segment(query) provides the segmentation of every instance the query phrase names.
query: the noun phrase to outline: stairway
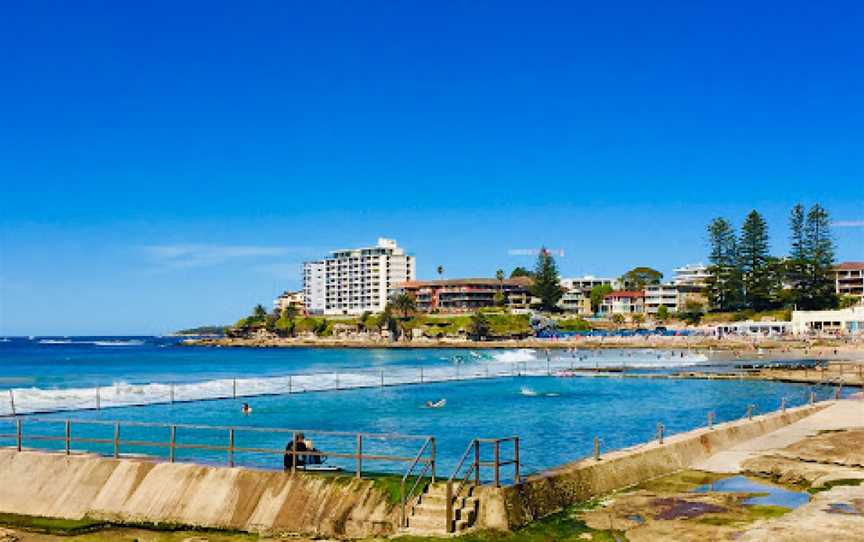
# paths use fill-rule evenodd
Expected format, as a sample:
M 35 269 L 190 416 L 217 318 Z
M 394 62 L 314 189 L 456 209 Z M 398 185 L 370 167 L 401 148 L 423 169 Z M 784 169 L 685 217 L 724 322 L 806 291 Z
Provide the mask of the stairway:
M 479 505 L 477 497 L 473 495 L 473 487 L 468 486 L 464 492 L 468 495 L 454 499 L 453 510 L 453 526 L 449 533 L 446 527 L 446 483 L 441 483 L 428 486 L 415 505 L 407 510 L 407 528 L 403 530 L 408 533 L 422 535 L 438 535 L 463 532 L 472 526 L 477 516 Z

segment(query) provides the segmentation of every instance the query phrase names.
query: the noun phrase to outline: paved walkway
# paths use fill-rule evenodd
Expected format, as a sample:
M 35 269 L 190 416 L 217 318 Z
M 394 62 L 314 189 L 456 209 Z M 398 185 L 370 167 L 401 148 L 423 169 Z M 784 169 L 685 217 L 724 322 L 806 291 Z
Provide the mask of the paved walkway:
M 770 433 L 735 446 L 727 450 L 719 452 L 696 464 L 692 465 L 693 469 L 719 473 L 737 473 L 741 471 L 741 465 L 745 460 L 765 452 L 784 448 L 820 431 L 859 428 L 864 428 L 864 400 L 858 398 L 839 401 L 817 413 Z

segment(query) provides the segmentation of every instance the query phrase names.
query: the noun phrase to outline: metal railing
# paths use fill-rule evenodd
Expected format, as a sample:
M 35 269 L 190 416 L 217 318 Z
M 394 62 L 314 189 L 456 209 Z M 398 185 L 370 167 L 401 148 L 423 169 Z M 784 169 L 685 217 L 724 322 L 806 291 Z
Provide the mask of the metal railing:
M 419 490 L 422 482 L 427 474 L 431 474 L 431 483 L 435 483 L 436 473 L 436 446 L 434 437 L 429 437 L 419 451 L 411 464 L 403 476 L 400 483 L 400 525 L 407 528 L 407 516 L 406 511 L 410 502 L 416 500 L 419 496 Z M 415 474 L 414 482 L 406 493 L 406 483 L 413 474 L 414 470 L 420 463 L 425 465 L 416 476 Z M 427 446 L 432 451 L 429 457 L 424 456 Z
M 129 448 L 167 450 L 161 459 L 175 463 L 178 450 L 199 450 L 225 453 L 225 462 L 230 468 L 235 466 L 235 456 L 242 453 L 253 454 L 276 455 L 290 459 L 290 470 L 295 472 L 308 457 L 322 457 L 348 459 L 353 460 L 353 472 L 358 479 L 363 475 L 364 462 L 383 462 L 410 463 L 412 467 L 418 463 L 431 465 L 434 474 L 434 437 L 427 436 L 273 428 L 154 423 L 144 422 L 67 419 L 52 419 L 15 417 L 3 419 L 6 423 L 14 421 L 15 433 L 0 433 L 0 439 L 14 439 L 16 451 L 28 450 L 28 445 L 46 442 L 62 442 L 62 451 L 67 455 L 80 452 L 72 447 L 77 444 L 92 444 L 108 446 L 114 459 L 133 454 Z M 268 435 L 290 435 L 290 443 L 297 443 L 301 435 L 332 437 L 336 439 L 347 439 L 353 443 L 351 451 L 331 450 L 296 450 L 296 444 L 284 449 L 277 449 L 264 446 L 237 446 L 237 434 Z M 364 452 L 364 443 L 370 440 L 383 441 L 424 441 L 416 456 L 410 457 L 396 455 Z M 177 430 L 214 432 L 221 435 L 224 444 L 205 444 L 198 442 L 180 442 Z M 73 429 L 88 426 L 113 428 L 113 436 L 109 438 L 79 435 Z M 133 430 L 166 431 L 168 440 L 160 440 L 149 437 L 125 439 L 120 435 Z M 31 424 L 41 427 L 63 425 L 63 435 L 54 435 L 24 431 Z M 144 456 L 156 460 L 160 459 L 159 455 L 147 454 Z M 36 448 L 47 451 L 61 451 L 56 448 Z M 81 450 L 82 453 L 100 453 L 94 450 Z M 431 458 L 426 453 L 432 441 Z
M 478 438 L 471 441 L 446 484 L 446 501 L 445 506 L 446 532 L 454 532 L 454 512 L 453 505 L 461 496 L 463 490 L 467 488 L 473 477 L 473 485 L 478 486 L 482 484 L 481 468 L 486 467 L 491 467 L 493 472 L 493 483 L 496 488 L 501 486 L 501 466 L 513 465 L 513 479 L 515 484 L 521 483 L 520 469 L 519 436 L 501 438 Z M 513 449 L 512 459 L 501 460 L 501 443 L 512 443 Z M 492 444 L 493 461 L 482 461 L 481 444 Z M 468 457 L 472 457 L 470 464 L 464 475 L 460 475 Z M 457 484 L 454 490 L 454 483 Z

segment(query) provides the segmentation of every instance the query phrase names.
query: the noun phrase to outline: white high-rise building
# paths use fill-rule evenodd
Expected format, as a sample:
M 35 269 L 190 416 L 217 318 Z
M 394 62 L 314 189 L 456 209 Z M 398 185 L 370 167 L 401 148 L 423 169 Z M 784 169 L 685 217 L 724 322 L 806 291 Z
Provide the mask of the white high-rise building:
M 327 259 L 304 263 L 304 290 L 308 311 L 313 314 L 346 315 L 361 314 L 365 312 L 382 312 L 398 284 L 416 279 L 415 257 L 404 254 L 404 249 L 398 247 L 395 240 L 380 238 L 375 246 L 333 251 Z
M 325 263 L 321 261 L 304 262 L 303 288 L 305 308 L 307 314 L 323 314 L 326 306 L 326 297 L 325 286 L 326 282 L 325 273 Z

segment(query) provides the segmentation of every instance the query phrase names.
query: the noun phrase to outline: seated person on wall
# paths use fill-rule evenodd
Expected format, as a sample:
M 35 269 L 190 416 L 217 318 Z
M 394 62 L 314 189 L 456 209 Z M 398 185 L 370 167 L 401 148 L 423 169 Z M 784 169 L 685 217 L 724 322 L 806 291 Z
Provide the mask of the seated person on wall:
M 294 441 L 290 442 L 286 447 L 283 462 L 285 470 L 291 470 L 293 466 L 300 469 L 304 469 L 308 466 L 317 465 L 321 465 L 326 459 L 326 455 L 320 455 L 320 450 L 316 449 L 311 439 L 306 439 L 303 433 L 297 433 Z M 314 454 L 304 453 L 305 452 L 315 452 Z M 297 453 L 290 453 L 293 451 Z
M 294 467 L 301 467 L 305 466 L 306 454 L 300 453 L 307 451 L 304 434 L 299 433 L 295 435 L 294 440 L 287 445 L 285 449 L 285 453 L 283 458 L 284 470 L 290 470 Z

